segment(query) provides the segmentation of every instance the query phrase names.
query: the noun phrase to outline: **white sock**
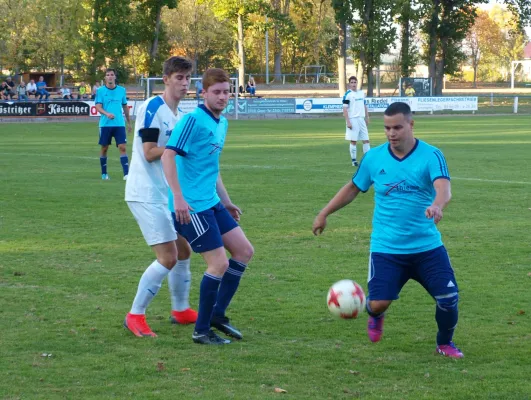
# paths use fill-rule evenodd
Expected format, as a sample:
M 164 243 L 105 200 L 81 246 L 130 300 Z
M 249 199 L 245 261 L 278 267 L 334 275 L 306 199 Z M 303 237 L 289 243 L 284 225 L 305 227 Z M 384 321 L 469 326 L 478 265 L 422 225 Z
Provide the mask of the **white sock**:
M 159 290 L 165 277 L 167 276 L 170 271 L 162 265 L 156 260 L 146 269 L 146 270 L 142 276 L 139 283 L 137 292 L 131 310 L 131 314 L 145 314 L 146 309 Z
M 370 143 L 363 143 L 363 150 L 364 154 L 367 153 L 370 149 Z
M 191 283 L 190 258 L 185 260 L 179 260 L 170 272 L 168 276 L 168 282 L 170 293 L 172 306 L 172 310 L 177 311 L 183 311 L 190 308 L 189 301 L 189 295 Z
M 354 161 L 356 160 L 357 152 L 357 147 L 356 145 L 350 144 L 350 153 L 352 161 Z

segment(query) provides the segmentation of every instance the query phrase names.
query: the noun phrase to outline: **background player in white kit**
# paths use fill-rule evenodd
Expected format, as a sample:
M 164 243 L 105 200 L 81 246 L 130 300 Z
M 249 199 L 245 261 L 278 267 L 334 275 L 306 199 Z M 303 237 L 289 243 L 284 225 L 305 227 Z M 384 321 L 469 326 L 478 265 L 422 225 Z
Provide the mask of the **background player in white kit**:
M 172 304 L 171 322 L 183 324 L 195 323 L 198 313 L 190 308 L 188 300 L 191 280 L 190 265 L 191 248 L 184 237 L 177 238 L 176 232 L 168 206 L 168 186 L 163 173 L 160 158 L 174 127 L 183 114 L 178 108 L 179 101 L 186 96 L 190 83 L 192 64 L 188 59 L 181 57 L 172 57 L 165 61 L 163 68 L 163 77 L 165 89 L 162 95 L 153 97 L 145 101 L 139 108 L 136 119 L 132 158 L 125 193 L 125 200 L 138 223 L 147 244 L 151 246 L 156 255 L 156 259 L 146 270 L 140 280 L 137 292 L 131 310 L 125 318 L 124 326 L 137 336 L 156 336 L 147 323 L 145 317 L 146 309 L 159 290 L 165 277 L 168 276 L 168 280 Z
M 343 98 L 343 112 L 346 122 L 346 134 L 345 139 L 350 141 L 350 153 L 353 166 L 358 166 L 357 155 L 357 141 L 362 139 L 363 145 L 363 150 L 364 154 L 370 150 L 370 144 L 367 126 L 369 122 L 369 114 L 364 102 L 365 95 L 363 91 L 357 89 L 358 82 L 356 76 L 350 76 L 348 83 L 348 89 Z

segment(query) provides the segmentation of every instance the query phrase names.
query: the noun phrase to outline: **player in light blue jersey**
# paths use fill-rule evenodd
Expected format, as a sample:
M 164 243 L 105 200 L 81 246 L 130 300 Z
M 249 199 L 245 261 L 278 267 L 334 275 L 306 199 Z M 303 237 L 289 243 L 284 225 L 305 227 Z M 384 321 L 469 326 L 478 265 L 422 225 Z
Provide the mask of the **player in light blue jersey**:
M 242 333 L 232 325 L 226 315 L 226 311 L 238 287 L 243 274 L 254 253 L 254 249 L 237 222 L 240 218 L 241 210 L 233 204 L 223 184 L 219 170 L 219 157 L 224 146 L 227 129 L 227 120 L 221 114 L 227 105 L 229 97 L 230 78 L 226 72 L 220 69 L 213 68 L 206 71 L 202 78 L 204 103 L 188 114 L 176 125 L 163 153 L 162 160 L 164 173 L 170 188 L 169 204 L 178 234 L 186 238 L 195 252 L 201 254 L 207 264 L 207 268 L 200 285 L 200 294 L 198 314 L 195 329 L 192 338 L 195 343 L 219 345 L 231 343 L 212 331 L 211 326 L 236 339 L 242 339 Z M 227 260 L 226 249 L 231 254 L 231 258 Z
M 368 317 L 368 334 L 371 342 L 379 342 L 383 333 L 384 313 L 393 301 L 397 299 L 402 288 L 409 279 L 417 280 L 436 301 L 435 317 L 438 327 L 436 348 L 439 354 L 454 358 L 462 358 L 463 354 L 453 343 L 452 338 L 458 319 L 458 287 L 449 258 L 436 225 L 443 218 L 443 210 L 451 199 L 450 177 L 445 158 L 440 150 L 414 137 L 412 111 L 406 103 L 397 102 L 390 105 L 384 113 L 384 124 L 388 142 L 371 150 L 365 156 L 351 182 L 347 183 L 318 215 L 313 224 L 313 234 L 321 234 L 325 228 L 327 216 L 352 202 L 360 192 L 365 192 L 374 185 L 375 205 L 370 250 L 368 285 L 369 292 L 367 305 Z
M 95 104 L 96 109 L 101 115 L 99 125 L 99 145 L 101 146 L 100 157 L 101 172 L 103 180 L 109 180 L 109 176 L 107 173 L 107 152 L 113 137 L 120 153 L 120 160 L 123 170 L 124 180 L 127 179 L 129 164 L 126 148 L 127 141 L 124 115 L 127 121 L 127 128 L 129 133 L 133 132 L 129 114 L 129 109 L 127 104 L 126 91 L 124 87 L 116 85 L 116 71 L 111 68 L 107 68 L 105 76 L 106 84 L 98 89 L 96 93 Z

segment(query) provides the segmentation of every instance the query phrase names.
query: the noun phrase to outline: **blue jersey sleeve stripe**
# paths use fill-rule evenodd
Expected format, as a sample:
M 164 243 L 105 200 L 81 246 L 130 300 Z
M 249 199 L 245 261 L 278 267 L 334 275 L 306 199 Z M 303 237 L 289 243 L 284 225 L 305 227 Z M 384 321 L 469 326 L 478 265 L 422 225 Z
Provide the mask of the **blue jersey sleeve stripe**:
M 181 133 L 178 140 L 177 141 L 176 145 L 177 147 L 181 147 L 186 143 L 186 139 L 183 143 L 183 140 L 186 134 L 187 134 L 194 119 L 193 117 L 189 117 L 181 131 Z
M 151 125 L 153 121 L 158 110 L 161 106 L 164 103 L 162 98 L 157 96 L 157 97 L 151 100 L 148 104 L 146 108 L 144 123 L 144 128 L 150 128 Z
M 195 118 L 191 117 L 190 116 L 189 122 L 188 120 L 181 134 L 181 136 L 178 142 L 177 143 L 177 147 L 182 149 L 185 145 L 190 136 L 191 132 L 192 132 L 196 122 Z
M 448 176 L 450 175 L 449 172 L 447 164 L 446 159 L 443 154 L 442 152 L 438 151 L 438 152 L 440 155 L 441 156 L 444 168 L 445 168 L 446 174 Z
M 434 153 L 438 160 L 441 173 L 442 176 L 448 176 L 448 173 L 445 160 L 444 159 L 444 158 L 440 152 L 435 151 Z
M 451 180 L 449 176 L 439 176 L 435 177 L 433 180 L 432 178 L 432 183 L 439 179 L 445 179 L 450 181 Z
M 187 153 L 181 149 L 178 148 L 173 146 L 166 146 L 166 149 L 172 150 L 176 152 L 178 154 L 182 156 L 185 156 Z

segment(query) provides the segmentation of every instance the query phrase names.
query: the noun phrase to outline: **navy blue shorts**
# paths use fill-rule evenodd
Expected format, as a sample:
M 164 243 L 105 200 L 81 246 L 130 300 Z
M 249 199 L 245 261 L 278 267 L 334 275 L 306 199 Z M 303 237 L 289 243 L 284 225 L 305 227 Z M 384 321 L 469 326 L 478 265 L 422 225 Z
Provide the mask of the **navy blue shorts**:
M 412 254 L 403 254 L 371 253 L 369 263 L 368 286 L 369 292 L 368 299 L 373 300 L 395 300 L 399 298 L 399 294 L 402 288 L 409 279 L 416 280 L 425 288 L 432 297 L 440 296 L 458 292 L 458 287 L 447 252 L 444 245 L 428 251 Z
M 194 252 L 201 253 L 216 249 L 224 246 L 221 236 L 239 226 L 239 225 L 220 202 L 210 209 L 197 213 L 191 214 L 192 221 L 188 224 L 182 224 L 177 221 L 175 213 L 171 212 L 176 231 L 188 241 Z
M 116 146 L 122 144 L 127 143 L 125 126 L 118 126 L 114 127 L 100 127 L 99 145 L 103 146 L 107 146 L 112 143 L 112 139 L 114 136 Z

